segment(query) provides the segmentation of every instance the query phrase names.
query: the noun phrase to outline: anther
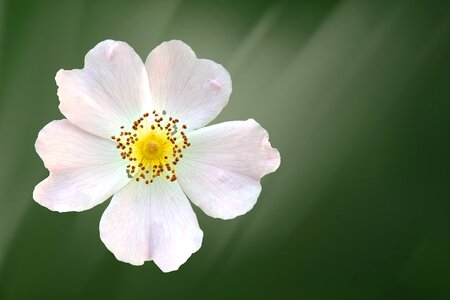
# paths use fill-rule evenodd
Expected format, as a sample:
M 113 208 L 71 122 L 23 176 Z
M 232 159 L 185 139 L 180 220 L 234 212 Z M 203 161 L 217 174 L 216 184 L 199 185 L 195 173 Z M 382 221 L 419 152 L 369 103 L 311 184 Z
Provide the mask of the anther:
M 187 129 L 186 123 L 178 127 L 179 120 L 167 115 L 167 113 L 164 109 L 159 115 L 155 110 L 152 112 L 153 118 L 142 122 L 151 115 L 147 112 L 131 124 L 132 131 L 124 131 L 120 132 L 120 136 L 124 136 L 124 140 L 115 136 L 110 137 L 117 142 L 116 148 L 121 150 L 120 155 L 122 159 L 126 159 L 130 161 L 126 169 L 129 176 L 137 181 L 141 178 L 146 185 L 152 183 L 154 178 L 160 176 L 172 182 L 177 180 L 175 167 L 179 161 L 183 157 L 182 150 L 187 148 L 190 144 L 184 131 L 178 131 L 181 129 Z M 120 128 L 124 129 L 125 125 Z

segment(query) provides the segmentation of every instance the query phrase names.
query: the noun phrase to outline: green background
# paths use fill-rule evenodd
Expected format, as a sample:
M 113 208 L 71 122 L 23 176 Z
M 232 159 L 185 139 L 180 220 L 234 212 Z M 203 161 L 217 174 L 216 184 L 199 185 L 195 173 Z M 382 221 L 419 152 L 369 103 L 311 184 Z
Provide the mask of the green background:
M 450 1 L 215 1 L 211 0 L 111 1 L 46 1 L 0 0 L 0 299 L 266 299 L 450 299 L 450 207 L 449 203 L 450 171 Z M 31 197 L 34 186 L 48 175 L 33 147 L 37 133 L 49 121 L 60 118 L 54 76 L 57 70 L 82 67 L 84 55 L 97 43 L 108 38 L 127 41 L 144 59 L 150 50 L 166 39 L 180 39 L 189 44 L 199 56 L 221 62 L 232 73 L 233 91 L 230 102 L 217 121 L 254 118 L 270 132 L 272 145 L 281 150 L 282 164 L 278 171 L 263 178 L 263 191 L 255 208 L 244 216 L 228 221 L 212 219 L 195 209 L 205 235 L 202 248 L 176 272 L 164 274 L 152 262 L 136 267 L 116 261 L 99 239 L 98 224 L 107 202 L 83 213 L 54 213 L 36 204 Z

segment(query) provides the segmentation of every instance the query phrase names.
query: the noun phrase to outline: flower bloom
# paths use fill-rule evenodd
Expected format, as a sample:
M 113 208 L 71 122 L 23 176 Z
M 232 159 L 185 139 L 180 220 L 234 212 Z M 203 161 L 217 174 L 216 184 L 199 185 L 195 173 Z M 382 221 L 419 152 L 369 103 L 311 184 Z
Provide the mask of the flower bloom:
M 35 147 L 51 175 L 36 186 L 33 195 L 35 201 L 51 210 L 62 212 L 87 210 L 113 196 L 100 221 L 100 238 L 117 259 L 135 265 L 141 265 L 146 261 L 153 260 L 163 272 L 175 271 L 201 246 L 203 235 L 188 198 L 210 216 L 215 218 L 230 219 L 248 212 L 255 204 L 261 190 L 260 179 L 265 175 L 276 170 L 280 163 L 280 154 L 269 144 L 267 132 L 254 120 L 226 122 L 204 127 L 217 116 L 227 103 L 232 89 L 230 75 L 221 65 L 207 59 L 198 59 L 190 47 L 180 41 L 164 42 L 151 52 L 144 63 L 129 45 L 123 42 L 107 40 L 98 44 L 86 55 L 84 69 L 61 70 L 55 75 L 60 103 L 59 109 L 67 119 L 52 121 L 39 132 Z

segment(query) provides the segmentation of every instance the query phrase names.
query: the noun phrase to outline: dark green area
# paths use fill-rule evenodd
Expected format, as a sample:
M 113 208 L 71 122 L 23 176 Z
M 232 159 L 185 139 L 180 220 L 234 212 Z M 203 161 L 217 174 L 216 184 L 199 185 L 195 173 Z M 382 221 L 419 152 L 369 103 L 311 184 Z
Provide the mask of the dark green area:
M 273 299 L 450 299 L 450 1 L 204 1 L 171 0 L 149 1 L 46 1 L 0 0 L 0 299 Z M 163 274 L 152 262 L 136 267 L 116 261 L 98 238 L 98 223 L 107 202 L 87 212 L 59 214 L 51 212 L 35 203 L 31 197 L 34 186 L 48 174 L 33 148 L 38 131 L 49 121 L 60 118 L 54 76 L 57 70 L 82 67 L 84 55 L 97 43 L 108 38 L 127 41 L 145 59 L 149 51 L 163 41 L 176 38 L 186 41 L 200 56 L 220 62 L 230 71 L 233 81 L 233 93 L 230 102 L 217 121 L 254 118 L 269 131 L 272 144 L 281 151 L 282 164 L 279 170 L 263 179 L 263 192 L 255 208 L 246 215 L 230 221 L 214 220 L 195 209 L 205 236 L 202 247 L 178 272 Z

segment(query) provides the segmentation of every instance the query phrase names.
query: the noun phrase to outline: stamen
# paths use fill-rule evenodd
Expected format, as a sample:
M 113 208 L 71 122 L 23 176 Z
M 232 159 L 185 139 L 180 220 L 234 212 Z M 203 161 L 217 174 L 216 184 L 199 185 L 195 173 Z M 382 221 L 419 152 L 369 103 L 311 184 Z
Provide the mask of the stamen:
M 143 183 L 148 184 L 154 183 L 154 178 L 158 177 L 165 178 L 171 182 L 177 179 L 175 167 L 183 156 L 182 151 L 191 145 L 184 131 L 179 131 L 187 129 L 186 124 L 178 125 L 179 120 L 167 115 L 166 111 L 162 110 L 161 115 L 154 110 L 152 114 L 146 113 L 132 123 L 130 131 L 125 130 L 125 126 L 120 127 L 121 130 L 119 136 L 111 136 L 111 139 L 117 142 L 116 148 L 121 150 L 120 155 L 122 159 L 130 161 L 126 168 L 126 172 L 129 178 L 134 178 L 138 183 L 141 178 Z

